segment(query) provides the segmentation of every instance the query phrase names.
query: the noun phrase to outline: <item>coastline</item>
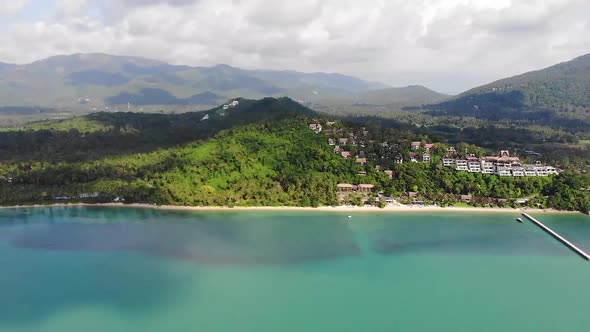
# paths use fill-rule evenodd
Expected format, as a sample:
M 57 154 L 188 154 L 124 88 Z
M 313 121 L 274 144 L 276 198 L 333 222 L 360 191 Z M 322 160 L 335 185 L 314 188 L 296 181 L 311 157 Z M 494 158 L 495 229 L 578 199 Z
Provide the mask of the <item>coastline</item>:
M 0 206 L 0 209 L 38 208 L 47 207 L 101 207 L 124 208 L 137 208 L 158 210 L 181 211 L 271 211 L 277 212 L 282 211 L 329 212 L 341 212 L 386 213 L 413 212 L 419 213 L 430 212 L 452 212 L 475 213 L 524 213 L 565 214 L 583 214 L 578 211 L 563 211 L 551 209 L 543 209 L 519 208 L 521 209 L 507 208 L 457 207 L 421 206 L 402 205 L 400 206 L 388 206 L 384 208 L 375 207 L 353 206 L 341 206 L 301 207 L 279 206 L 281 207 L 264 206 L 242 207 L 212 206 L 185 206 L 163 205 L 156 205 L 136 203 L 129 204 L 119 203 L 58 203 L 45 205 L 40 204 L 30 205 Z

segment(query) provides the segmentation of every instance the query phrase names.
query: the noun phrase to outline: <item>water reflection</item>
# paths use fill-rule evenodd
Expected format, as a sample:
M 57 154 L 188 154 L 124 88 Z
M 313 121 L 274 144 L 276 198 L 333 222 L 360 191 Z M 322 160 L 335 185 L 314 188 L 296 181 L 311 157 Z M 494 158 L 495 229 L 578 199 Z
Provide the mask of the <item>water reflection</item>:
M 123 250 L 138 251 L 150 255 L 170 257 L 206 264 L 291 264 L 358 255 L 360 251 L 347 225 L 336 218 L 321 217 L 321 223 L 309 219 L 318 218 L 311 215 L 287 215 L 280 218 L 268 213 L 254 214 L 220 213 L 188 213 L 135 209 L 75 208 L 41 209 L 35 215 L 25 216 L 29 222 L 0 227 L 0 231 L 13 247 L 49 250 L 119 251 Z
M 198 271 L 194 271 L 190 276 L 190 280 L 185 276 L 173 272 L 165 262 L 113 254 L 109 255 L 89 255 L 82 257 L 74 257 L 70 255 L 54 255 L 32 251 L 8 251 L 0 246 L 0 264 L 5 267 L 0 275 L 0 324 L 6 326 L 18 325 L 33 326 L 54 315 L 69 310 L 74 310 L 88 306 L 109 307 L 129 315 L 148 315 L 152 312 L 156 312 L 167 306 L 183 293 L 183 289 L 188 282 L 198 282 L 199 278 Z
M 514 222 L 511 215 L 499 216 L 476 215 L 468 217 L 462 216 L 440 215 L 434 218 L 415 217 L 409 216 L 402 222 L 380 222 L 369 234 L 373 250 L 382 255 L 396 255 L 421 253 L 448 254 L 533 255 L 567 255 L 568 251 L 563 249 L 561 245 L 547 238 L 544 233 L 528 223 L 523 224 Z

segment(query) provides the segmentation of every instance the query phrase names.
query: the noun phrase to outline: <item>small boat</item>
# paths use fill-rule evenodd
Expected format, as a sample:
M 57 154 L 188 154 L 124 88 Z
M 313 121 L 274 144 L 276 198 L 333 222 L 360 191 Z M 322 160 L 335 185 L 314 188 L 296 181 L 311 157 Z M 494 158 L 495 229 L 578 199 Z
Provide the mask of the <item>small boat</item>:
M 521 223 L 524 221 L 520 218 L 518 218 L 515 220 Z
M 348 218 L 351 219 L 353 217 L 350 215 L 348 215 Z

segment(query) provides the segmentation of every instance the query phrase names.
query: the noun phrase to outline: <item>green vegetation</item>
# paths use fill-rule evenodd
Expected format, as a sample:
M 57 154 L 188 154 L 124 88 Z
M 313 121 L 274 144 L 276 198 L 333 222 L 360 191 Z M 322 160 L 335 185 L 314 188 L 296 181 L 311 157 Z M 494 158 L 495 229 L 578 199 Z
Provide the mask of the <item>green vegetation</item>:
M 474 117 L 495 123 L 508 120 L 513 125 L 518 126 L 541 125 L 548 128 L 557 129 L 564 129 L 580 138 L 586 139 L 590 138 L 590 55 L 585 55 L 568 62 L 558 64 L 548 68 L 497 81 L 468 91 L 452 99 L 439 104 L 413 107 L 408 110 L 429 110 L 425 113 L 436 117 L 454 116 L 459 117 Z
M 110 199 L 116 196 L 124 197 L 127 202 L 145 202 L 180 205 L 291 205 L 314 206 L 336 204 L 336 183 L 354 173 L 354 164 L 330 152 L 324 142 L 300 121 L 286 119 L 272 123 L 268 122 L 231 129 L 220 133 L 205 143 L 195 143 L 154 152 L 104 158 L 98 161 L 71 163 L 65 162 L 51 163 L 41 162 L 13 165 L 4 170 L 12 178 L 11 182 L 0 186 L 2 204 L 39 201 L 46 197 L 80 197 L 80 194 L 98 192 L 101 196 Z
M 210 205 L 249 206 L 254 205 L 313 206 L 338 204 L 338 183 L 373 184 L 375 189 L 372 195 L 351 195 L 349 204 L 364 204 L 366 198 L 374 200 L 378 191 L 387 196 L 405 197 L 407 192 L 416 192 L 420 200 L 446 205 L 458 203 L 463 195 L 473 195 L 472 205 L 482 206 L 514 204 L 514 199 L 527 197 L 530 205 L 582 211 L 588 207 L 590 182 L 589 175 L 569 172 L 554 177 L 504 178 L 491 175 L 456 172 L 439 164 L 447 145 L 438 144 L 432 153 L 432 163 L 415 163 L 393 164 L 393 155 L 378 144 L 356 149 L 365 153 L 370 161 L 362 166 L 333 152 L 333 147 L 328 145 L 326 131 L 316 134 L 307 127 L 310 122 L 325 122 L 320 115 L 286 98 L 278 99 L 269 98 L 258 101 L 240 99 L 238 106 L 228 109 L 216 108 L 206 112 L 178 114 L 99 113 L 71 120 L 37 123 L 20 130 L 0 132 L 0 205 L 69 201 L 103 202 L 117 200 L 177 205 Z M 428 141 L 434 138 L 418 130 L 385 127 L 383 122 L 368 121 L 364 124 L 376 141 L 399 142 L 399 151 L 407 158 L 410 140 Z M 488 152 L 478 146 L 457 143 L 458 150 L 479 155 Z M 381 158 L 380 167 L 395 171 L 392 179 L 375 169 L 375 157 Z M 354 131 L 361 124 L 340 122 L 333 129 Z M 358 176 L 362 170 L 366 175 Z

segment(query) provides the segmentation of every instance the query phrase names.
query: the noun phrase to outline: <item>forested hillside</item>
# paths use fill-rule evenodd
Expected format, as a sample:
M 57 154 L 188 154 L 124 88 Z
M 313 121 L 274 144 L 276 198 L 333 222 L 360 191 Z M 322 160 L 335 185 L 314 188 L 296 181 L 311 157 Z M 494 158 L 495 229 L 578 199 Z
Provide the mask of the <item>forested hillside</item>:
M 237 104 L 226 109 L 222 106 L 207 111 L 176 114 L 152 114 L 125 112 L 109 113 L 103 112 L 70 119 L 32 123 L 22 128 L 0 131 L 0 161 L 46 160 L 57 161 L 75 161 L 97 159 L 105 156 L 150 151 L 157 149 L 210 138 L 221 130 L 264 120 L 271 121 L 294 117 L 315 117 L 316 113 L 287 98 L 267 98 L 256 101 L 238 98 L 234 100 Z
M 267 98 L 259 101 L 239 99 L 238 104 L 230 107 L 219 107 L 206 112 L 190 113 L 175 115 L 127 113 L 100 113 L 68 120 L 37 123 L 22 129 L 0 132 L 0 204 L 52 201 L 57 199 L 78 200 L 85 198 L 107 201 L 119 196 L 130 202 L 144 202 L 180 205 L 304 205 L 335 204 L 337 180 L 352 180 L 350 176 L 356 174 L 353 163 L 332 153 L 321 136 L 315 134 L 307 128 L 307 123 L 318 114 L 286 98 L 279 99 Z
M 34 202 L 46 197 L 78 197 L 82 194 L 98 192 L 109 199 L 116 196 L 124 197 L 128 202 L 144 202 L 180 205 L 304 205 L 335 204 L 336 180 L 354 173 L 352 163 L 332 153 L 301 121 L 285 119 L 277 121 L 245 126 L 220 132 L 216 137 L 203 143 L 194 143 L 152 152 L 106 157 L 97 161 L 69 163 L 30 162 L 9 166 L 2 172 L 12 177 L 11 183 L 3 185 L 2 199 L 4 204 L 19 202 Z
M 519 124 L 530 125 L 542 125 L 563 128 L 574 133 L 581 133 L 588 135 L 590 124 L 590 55 L 585 55 L 568 62 L 561 63 L 551 67 L 500 80 L 468 91 L 443 103 L 412 107 L 407 110 L 417 110 L 424 109 L 429 110 L 428 114 L 435 116 L 450 116 L 473 117 L 493 121 L 509 120 Z
M 394 164 L 392 160 L 380 159 L 379 163 L 390 168 L 395 176 L 390 177 L 378 169 L 374 160 L 362 165 L 335 153 L 325 132 L 316 133 L 308 127 L 310 123 L 321 123 L 327 126 L 326 118 L 286 98 L 279 99 L 268 98 L 257 101 L 241 99 L 209 111 L 174 115 L 123 113 L 100 113 L 74 119 L 31 124 L 25 128 L 0 132 L 0 205 L 65 202 L 105 202 L 118 201 L 178 205 L 205 205 L 250 206 L 257 205 L 314 206 L 340 204 L 337 183 L 371 184 L 376 187 L 367 195 L 353 195 L 342 203 L 355 204 L 374 203 L 377 193 L 404 198 L 408 192 L 417 192 L 422 200 L 444 205 L 457 203 L 459 195 L 472 194 L 474 205 L 513 204 L 514 198 L 529 197 L 532 204 L 571 210 L 590 209 L 589 175 L 567 172 L 554 177 L 502 178 L 495 175 L 465 173 L 442 167 L 439 163 L 446 150 L 441 148 L 433 152 L 433 164 L 415 163 Z M 428 136 L 410 129 L 396 130 L 368 121 L 364 125 L 375 139 L 401 143 L 416 139 L 431 140 Z M 353 150 L 390 159 L 394 156 L 358 145 Z M 361 123 L 336 122 L 344 135 L 354 127 L 359 130 Z M 471 146 L 478 151 L 485 151 L 479 147 Z
M 524 74 L 500 80 L 471 90 L 466 92 L 461 96 L 470 96 L 494 92 L 501 94 L 513 91 L 520 91 L 523 95 L 522 103 L 535 109 L 552 110 L 561 110 L 575 107 L 590 108 L 590 53 L 574 59 L 570 61 L 561 63 L 541 70 L 529 72 Z

